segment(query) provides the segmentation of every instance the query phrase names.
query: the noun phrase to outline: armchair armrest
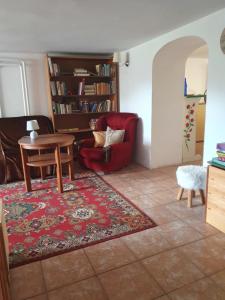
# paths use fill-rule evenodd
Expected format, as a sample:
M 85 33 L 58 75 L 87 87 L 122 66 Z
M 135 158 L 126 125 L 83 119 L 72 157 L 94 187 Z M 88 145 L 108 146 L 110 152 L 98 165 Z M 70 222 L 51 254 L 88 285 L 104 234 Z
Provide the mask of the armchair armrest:
M 89 139 L 84 139 L 79 141 L 79 148 L 82 147 L 93 147 L 94 145 L 94 138 L 87 138 Z

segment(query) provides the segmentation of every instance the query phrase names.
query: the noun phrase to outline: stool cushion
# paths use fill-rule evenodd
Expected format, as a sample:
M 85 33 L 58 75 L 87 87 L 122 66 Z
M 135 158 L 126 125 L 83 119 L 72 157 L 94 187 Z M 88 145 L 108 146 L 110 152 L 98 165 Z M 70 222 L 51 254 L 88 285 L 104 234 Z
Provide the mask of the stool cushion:
M 206 186 L 206 178 L 207 170 L 205 167 L 193 165 L 189 165 L 187 166 L 182 166 L 178 167 L 176 173 L 178 185 L 185 189 L 194 190 L 200 190 L 198 189 L 204 190 Z

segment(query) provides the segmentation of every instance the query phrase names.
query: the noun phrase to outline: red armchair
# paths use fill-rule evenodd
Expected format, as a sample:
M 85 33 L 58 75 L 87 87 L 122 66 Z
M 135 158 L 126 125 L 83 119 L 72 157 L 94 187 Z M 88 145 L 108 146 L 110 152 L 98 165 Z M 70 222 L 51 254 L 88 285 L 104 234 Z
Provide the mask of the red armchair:
M 115 144 L 111 145 L 107 151 L 107 156 L 109 153 L 109 159 L 106 161 L 105 157 L 106 153 L 105 149 L 101 147 L 94 148 L 94 138 L 83 140 L 80 146 L 79 157 L 82 164 L 88 168 L 96 171 L 109 172 L 121 169 L 129 164 L 132 158 L 133 151 L 135 142 L 136 130 L 138 118 L 136 114 L 130 113 L 110 113 L 100 117 L 97 122 L 96 127 L 96 131 L 105 131 L 108 126 L 114 130 L 125 129 L 125 134 L 123 143 Z

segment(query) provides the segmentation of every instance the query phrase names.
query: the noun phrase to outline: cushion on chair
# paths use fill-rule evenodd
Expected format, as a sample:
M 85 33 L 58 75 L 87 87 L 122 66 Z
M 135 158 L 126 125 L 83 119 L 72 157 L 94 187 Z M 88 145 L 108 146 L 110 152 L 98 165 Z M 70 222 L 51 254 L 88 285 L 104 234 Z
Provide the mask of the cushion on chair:
M 94 147 L 103 147 L 105 143 L 106 137 L 106 131 L 93 131 L 94 138 L 95 140 Z
M 178 167 L 176 173 L 178 185 L 182 187 L 183 188 L 191 190 L 200 190 L 198 189 L 204 190 L 206 186 L 206 175 L 207 171 L 205 167 L 193 165 L 190 165 L 186 166 L 182 166 Z
M 114 144 L 118 144 L 123 142 L 124 138 L 125 131 L 124 129 L 120 130 L 114 130 L 109 127 L 107 127 L 107 129 L 105 137 L 105 142 L 104 147 L 107 147 Z

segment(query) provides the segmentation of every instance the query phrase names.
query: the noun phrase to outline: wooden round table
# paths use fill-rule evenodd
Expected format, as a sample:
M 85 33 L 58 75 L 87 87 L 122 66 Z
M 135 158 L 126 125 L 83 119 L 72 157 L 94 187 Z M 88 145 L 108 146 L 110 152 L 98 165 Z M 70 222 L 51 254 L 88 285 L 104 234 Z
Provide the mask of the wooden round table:
M 32 189 L 31 188 L 30 167 L 40 167 L 41 171 L 42 179 L 44 176 L 44 170 L 46 166 L 52 165 L 56 165 L 57 173 L 57 182 L 58 190 L 61 194 L 63 192 L 62 175 L 62 164 L 68 164 L 69 168 L 69 173 L 70 181 L 74 179 L 73 151 L 74 138 L 72 135 L 62 134 L 48 134 L 44 135 L 40 135 L 36 138 L 32 139 L 28 136 L 22 137 L 18 142 L 20 146 L 22 162 L 26 189 L 29 193 Z M 27 150 L 39 150 L 39 155 L 28 156 Z M 50 150 L 54 150 L 54 153 L 49 153 L 41 154 L 41 150 Z M 60 153 L 60 148 L 64 147 L 67 149 L 67 153 Z

